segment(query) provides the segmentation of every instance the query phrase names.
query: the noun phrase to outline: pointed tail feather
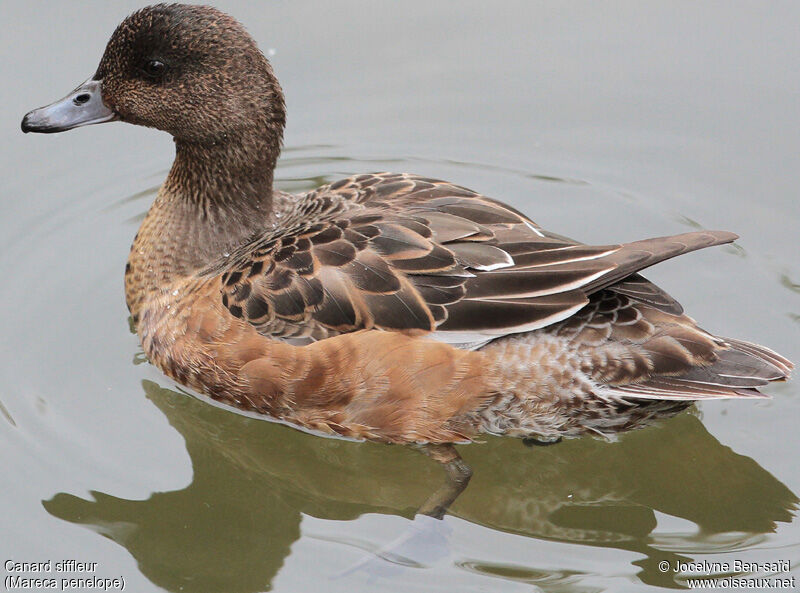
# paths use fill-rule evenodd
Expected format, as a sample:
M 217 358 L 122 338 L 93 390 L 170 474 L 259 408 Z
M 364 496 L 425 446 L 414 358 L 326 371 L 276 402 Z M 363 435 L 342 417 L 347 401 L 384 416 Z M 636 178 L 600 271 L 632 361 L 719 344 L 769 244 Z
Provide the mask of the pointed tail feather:
M 604 388 L 603 394 L 633 399 L 688 401 L 715 399 L 744 398 L 770 398 L 754 388 L 740 388 L 729 386 L 723 386 L 684 380 L 680 378 L 668 377 L 657 377 L 644 382 Z
M 788 379 L 794 367 L 792 362 L 776 352 L 764 346 L 757 344 L 741 340 L 729 338 L 720 338 L 734 350 L 747 354 L 754 358 L 769 364 L 783 375 L 772 380 L 783 380 Z
M 736 339 L 720 338 L 730 349 L 719 352 L 717 361 L 708 366 L 695 368 L 679 376 L 657 376 L 643 382 L 618 386 L 608 387 L 604 392 L 611 395 L 637 399 L 687 400 L 721 399 L 728 398 L 769 398 L 757 389 L 771 382 L 787 380 L 794 365 L 791 361 L 764 346 Z

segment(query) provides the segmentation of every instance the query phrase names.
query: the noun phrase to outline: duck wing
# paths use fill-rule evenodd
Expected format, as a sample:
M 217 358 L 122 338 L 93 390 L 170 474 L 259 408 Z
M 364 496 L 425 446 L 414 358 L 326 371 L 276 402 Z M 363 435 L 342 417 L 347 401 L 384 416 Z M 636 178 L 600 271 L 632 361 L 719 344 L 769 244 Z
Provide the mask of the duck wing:
M 222 273 L 223 303 L 233 315 L 246 319 L 266 336 L 317 338 L 371 328 L 418 334 L 434 333 L 434 337 L 456 344 L 481 343 L 499 336 L 541 328 L 568 318 L 589 303 L 589 295 L 614 284 L 620 293 L 634 293 L 660 307 L 679 311 L 679 305 L 665 293 L 635 273 L 643 268 L 690 251 L 735 240 L 736 234 L 716 231 L 703 231 L 624 244 L 587 246 L 548 232 L 512 208 L 462 187 L 436 180 L 402 174 L 374 174 L 349 178 L 306 194 L 281 228 L 247 244 L 227 259 L 224 267 L 206 273 Z

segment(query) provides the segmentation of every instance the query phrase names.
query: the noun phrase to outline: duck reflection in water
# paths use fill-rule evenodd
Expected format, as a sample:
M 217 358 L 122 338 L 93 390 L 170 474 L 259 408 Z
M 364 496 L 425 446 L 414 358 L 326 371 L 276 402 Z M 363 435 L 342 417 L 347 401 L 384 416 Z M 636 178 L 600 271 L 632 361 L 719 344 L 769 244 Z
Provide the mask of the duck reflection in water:
M 123 545 L 137 561 L 142 573 L 157 585 L 171 591 L 253 592 L 268 589 L 300 534 L 302 516 L 348 522 L 368 513 L 399 515 L 410 519 L 441 477 L 432 463 L 402 447 L 324 439 L 227 411 L 145 381 L 145 392 L 184 439 L 195 473 L 191 484 L 180 490 L 153 493 L 147 500 L 128 500 L 95 491 L 90 501 L 62 492 L 43 503 L 49 514 L 85 526 Z M 777 522 L 790 522 L 798 499 L 789 489 L 750 458 L 739 455 L 713 438 L 694 414 L 685 413 L 644 430 L 627 433 L 611 444 L 597 439 L 568 440 L 556 446 L 528 448 L 516 440 L 490 438 L 484 444 L 459 448 L 476 472 L 470 486 L 449 511 L 461 519 L 496 530 L 549 540 L 638 552 L 638 577 L 647 584 L 675 587 L 674 575 L 657 570 L 658 561 L 688 561 L 675 549 L 696 549 L 705 541 L 718 548 L 720 539 L 734 538 L 730 546 L 775 531 Z M 653 533 L 657 512 L 685 519 L 697 525 L 698 532 L 661 541 Z

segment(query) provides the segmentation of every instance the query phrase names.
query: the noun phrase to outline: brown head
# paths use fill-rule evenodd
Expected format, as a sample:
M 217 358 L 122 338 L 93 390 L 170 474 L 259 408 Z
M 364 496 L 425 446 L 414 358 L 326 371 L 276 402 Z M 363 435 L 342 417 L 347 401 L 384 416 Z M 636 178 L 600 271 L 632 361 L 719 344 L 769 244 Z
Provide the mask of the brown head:
M 22 131 L 51 133 L 105 121 L 120 120 L 169 132 L 179 145 L 203 147 L 234 143 L 246 150 L 248 145 L 257 150 L 261 166 L 273 166 L 278 156 L 285 119 L 284 98 L 270 65 L 244 27 L 231 17 L 211 7 L 174 4 L 161 4 L 141 9 L 128 17 L 113 32 L 95 75 L 60 101 L 28 113 L 22 121 Z
M 203 268 L 263 229 L 271 211 L 273 171 L 280 151 L 285 115 L 283 95 L 270 65 L 241 24 L 212 7 L 160 3 L 140 10 L 126 18 L 112 34 L 95 75 L 59 101 L 26 114 L 22 123 L 22 131 L 51 133 L 102 122 L 119 120 L 167 131 L 176 141 L 176 158 L 160 193 L 140 229 L 129 258 L 126 286 L 128 304 L 135 317 L 144 296 L 179 277 Z

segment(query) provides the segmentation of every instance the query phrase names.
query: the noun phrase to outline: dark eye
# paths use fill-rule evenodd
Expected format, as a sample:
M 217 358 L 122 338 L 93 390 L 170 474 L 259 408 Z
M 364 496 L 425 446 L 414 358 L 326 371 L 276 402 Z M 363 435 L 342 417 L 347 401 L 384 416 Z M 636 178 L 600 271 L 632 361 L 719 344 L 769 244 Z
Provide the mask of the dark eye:
M 161 78 L 165 71 L 166 71 L 166 67 L 165 63 L 157 59 L 153 59 L 146 62 L 143 69 L 146 74 L 150 77 L 154 79 Z

